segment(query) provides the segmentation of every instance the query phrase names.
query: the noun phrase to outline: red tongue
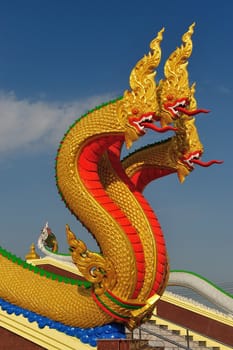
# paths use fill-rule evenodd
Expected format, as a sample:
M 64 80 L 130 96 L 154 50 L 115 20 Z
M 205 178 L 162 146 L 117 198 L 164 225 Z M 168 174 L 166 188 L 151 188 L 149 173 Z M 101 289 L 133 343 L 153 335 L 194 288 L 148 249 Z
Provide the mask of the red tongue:
M 176 107 L 176 110 L 181 112 L 189 116 L 191 116 L 201 113 L 208 113 L 211 111 L 204 109 L 197 109 L 192 111 L 190 110 L 185 109 L 187 108 L 181 107 Z
M 222 164 L 223 162 L 224 161 L 213 160 L 206 162 L 204 162 L 199 159 L 192 159 L 192 163 L 198 164 L 199 165 L 203 167 L 208 167 L 212 165 L 213 164 Z
M 154 124 L 146 122 L 141 122 L 140 124 L 146 128 L 152 129 L 153 130 L 157 132 L 163 133 L 169 131 L 177 131 L 178 129 L 171 126 L 167 126 L 162 128 L 158 127 Z

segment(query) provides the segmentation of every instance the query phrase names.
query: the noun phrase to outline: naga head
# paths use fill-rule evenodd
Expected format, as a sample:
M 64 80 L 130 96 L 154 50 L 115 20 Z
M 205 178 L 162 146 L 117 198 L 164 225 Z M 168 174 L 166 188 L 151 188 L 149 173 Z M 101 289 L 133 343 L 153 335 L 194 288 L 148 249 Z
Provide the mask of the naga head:
M 203 154 L 204 149 L 202 144 L 199 139 L 198 131 L 195 125 L 195 118 L 191 118 L 186 116 L 183 116 L 178 119 L 174 123 L 177 128 L 176 135 L 172 139 L 172 146 L 170 150 L 170 156 L 176 164 L 176 169 L 178 177 L 181 183 L 183 183 L 185 179 L 194 169 L 195 164 L 205 167 L 211 166 L 213 164 L 221 164 L 223 161 L 213 160 L 206 162 L 202 161 L 201 158 Z
M 188 63 L 188 59 L 191 55 L 192 51 L 192 42 L 191 38 L 194 31 L 195 24 L 193 23 L 182 37 L 183 44 L 172 53 L 164 65 L 164 71 L 165 79 L 160 80 L 157 90 L 157 95 L 159 106 L 159 113 L 160 122 L 162 127 L 172 123 L 183 115 L 192 116 L 201 113 L 208 113 L 208 110 L 202 109 L 197 109 L 197 104 L 194 96 L 195 90 L 195 83 L 190 88 L 187 69 Z
M 52 231 L 48 225 L 48 222 L 46 222 L 45 226 L 42 228 L 41 233 L 38 240 L 38 248 L 41 249 L 42 247 L 46 247 L 47 248 L 53 252 L 57 252 L 58 250 L 58 243 L 55 235 Z
M 157 98 L 155 76 L 156 74 L 155 70 L 160 63 L 161 53 L 160 45 L 164 29 L 162 29 L 154 40 L 150 44 L 150 52 L 138 61 L 131 73 L 129 81 L 131 89 L 131 91 L 126 90 L 122 100 L 119 105 L 118 114 L 121 123 L 125 128 L 125 140 L 127 148 L 131 147 L 132 143 L 145 134 L 147 127 L 158 132 L 164 132 L 170 130 L 174 130 L 174 128 L 170 126 L 171 127 L 160 128 L 155 125 L 153 121 L 158 121 L 157 113 L 159 109 L 159 107 Z

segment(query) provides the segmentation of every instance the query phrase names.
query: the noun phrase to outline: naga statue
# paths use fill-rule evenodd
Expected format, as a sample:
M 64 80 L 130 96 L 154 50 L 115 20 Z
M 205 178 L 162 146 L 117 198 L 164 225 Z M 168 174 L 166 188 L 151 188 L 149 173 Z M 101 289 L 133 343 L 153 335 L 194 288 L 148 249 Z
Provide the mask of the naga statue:
M 85 243 L 77 238 L 67 224 L 66 229 L 67 237 L 73 261 L 89 283 L 89 288 L 83 288 L 71 283 L 49 278 L 28 268 L 3 254 L 0 255 L 0 297 L 8 302 L 67 325 L 84 328 L 101 326 L 113 322 L 119 322 L 132 329 L 138 326 L 149 318 L 166 287 L 169 274 L 169 265 L 164 236 L 157 217 L 150 205 L 142 193 L 144 189 L 152 180 L 176 173 L 181 184 L 194 169 L 194 165 L 207 166 L 222 162 L 214 160 L 207 162 L 202 161 L 203 147 L 199 139 L 194 117 L 197 113 L 208 113 L 206 109 L 198 109 L 195 97 L 195 84 L 190 86 L 187 67 L 192 48 L 193 23 L 183 36 L 181 45 L 170 56 L 164 65 L 164 78 L 156 84 L 155 77 L 161 58 L 161 45 L 163 28 L 150 44 L 150 51 L 134 67 L 129 77 L 130 90 L 125 91 L 124 96 L 89 111 L 71 125 L 60 144 L 56 159 L 56 180 L 60 195 L 68 208 L 95 238 L 100 248 L 100 253 L 89 251 Z M 122 160 L 120 154 L 125 143 L 127 150 L 141 137 L 145 137 L 148 128 L 157 133 L 173 132 L 172 136 L 164 140 L 151 144 L 132 153 Z M 54 239 L 50 246 L 56 250 Z
M 49 252 L 53 252 L 53 253 L 58 251 L 58 243 L 55 235 L 52 231 L 48 225 L 48 222 L 46 222 L 46 223 L 42 230 L 38 240 L 38 248 L 42 250 L 42 252 L 45 252 L 46 254 L 46 248 Z

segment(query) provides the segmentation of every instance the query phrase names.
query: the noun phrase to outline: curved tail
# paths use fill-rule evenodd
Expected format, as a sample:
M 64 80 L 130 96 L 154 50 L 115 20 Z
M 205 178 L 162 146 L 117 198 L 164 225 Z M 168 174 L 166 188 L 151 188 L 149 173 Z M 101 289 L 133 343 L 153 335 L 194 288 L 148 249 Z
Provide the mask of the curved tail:
M 233 295 L 226 292 L 205 278 L 195 273 L 189 271 L 175 270 L 170 272 L 169 280 L 168 282 L 168 286 L 178 286 L 185 287 L 191 289 L 200 295 L 201 295 L 207 299 L 212 303 L 217 306 L 222 308 L 227 312 L 233 315 Z

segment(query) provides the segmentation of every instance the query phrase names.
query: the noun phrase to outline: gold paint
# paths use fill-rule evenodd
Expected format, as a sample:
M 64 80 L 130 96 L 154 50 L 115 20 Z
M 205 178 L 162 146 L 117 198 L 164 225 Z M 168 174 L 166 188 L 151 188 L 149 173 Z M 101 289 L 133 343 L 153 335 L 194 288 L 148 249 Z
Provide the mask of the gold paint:
M 160 107 L 159 115 L 161 119 L 160 121 L 162 126 L 165 126 L 173 122 L 172 116 L 168 110 L 164 108 L 164 104 L 168 102 L 168 98 L 171 103 L 180 98 L 187 98 L 192 101 L 192 107 L 196 106 L 196 101 L 194 97 L 194 86 L 189 87 L 188 71 L 187 72 L 188 59 L 191 55 L 192 51 L 192 42 L 191 38 L 194 31 L 195 22 L 189 28 L 187 32 L 182 37 L 183 44 L 174 51 L 170 56 L 166 62 L 164 66 L 164 71 L 165 79 L 160 80 L 159 85 L 157 89 L 157 96 Z
M 153 285 L 156 271 L 156 251 L 154 234 L 146 217 L 145 214 L 134 195 L 131 191 L 128 191 L 127 185 L 122 182 L 114 171 L 107 157 L 103 157 L 99 165 L 99 170 L 101 182 L 111 199 L 119 206 L 136 230 L 140 239 L 144 253 L 146 266 L 145 273 L 144 284 L 137 298 L 140 302 L 144 302 L 148 295 Z M 137 159 L 134 159 L 134 160 L 137 165 Z M 119 241 L 119 247 L 121 244 Z
M 125 91 L 123 101 L 119 104 L 118 115 L 120 122 L 124 123 L 128 118 L 133 116 L 132 110 L 137 111 L 136 117 L 139 118 L 144 114 L 150 112 L 156 113 L 159 108 L 156 95 L 155 70 L 160 63 L 161 55 L 160 43 L 162 42 L 164 28 L 158 34 L 156 38 L 151 41 L 150 46 L 151 51 L 140 60 L 138 62 L 131 72 L 129 81 L 131 89 L 131 91 L 127 90 Z M 127 121 L 127 127 L 125 131 L 126 148 L 130 148 L 133 142 L 138 139 L 140 135 L 136 129 Z
M 194 152 L 199 151 L 203 152 L 203 146 L 199 139 L 198 131 L 195 125 L 195 118 L 183 117 L 176 120 L 174 124 L 178 129 L 173 137 L 170 138 L 166 141 L 153 144 L 145 148 L 135 152 L 122 161 L 122 164 L 128 176 L 131 177 L 141 169 L 153 167 L 164 169 L 169 169 L 174 172 L 177 172 L 178 179 L 182 183 L 192 170 L 181 160 Z
M 78 121 L 68 132 L 64 138 L 58 153 L 57 162 L 57 176 L 58 186 L 68 207 L 80 221 L 94 236 L 101 249 L 101 254 L 90 252 L 83 241 L 78 240 L 67 225 L 68 241 L 73 251 L 72 256 L 74 261 L 87 280 L 93 283 L 93 289 L 107 306 L 116 312 L 130 318 L 128 327 L 132 329 L 149 318 L 159 297 L 157 294 L 148 299 L 156 272 L 156 263 L 150 263 L 156 256 L 156 244 L 153 240 L 149 223 L 143 209 L 134 201 L 132 192 L 114 172 L 109 172 L 111 166 L 104 167 L 95 172 L 101 180 L 107 196 L 115 200 L 118 206 L 131 221 L 140 238 L 144 251 L 146 263 L 145 279 L 138 298 L 134 300 L 130 299 L 138 279 L 134 252 L 124 229 L 90 192 L 86 186 L 77 164 L 84 148 L 88 143 L 97 140 L 97 145 L 104 138 L 110 142 L 119 136 L 124 136 L 127 148 L 142 135 L 130 122 L 132 117 L 140 119 L 146 113 L 154 113 L 161 118 L 161 124 L 165 125 L 173 121 L 164 109 L 164 104 L 168 94 L 174 98 L 190 98 L 192 108 L 196 103 L 194 96 L 195 86 L 188 87 L 187 59 L 191 56 L 192 45 L 193 24 L 183 36 L 183 45 L 174 51 L 166 63 L 164 69 L 165 77 L 156 89 L 155 70 L 159 64 L 161 55 L 160 43 L 162 39 L 163 28 L 150 45 L 150 52 L 137 63 L 130 76 L 131 91 L 125 91 L 123 99 L 94 110 Z M 81 327 L 93 327 L 111 322 L 113 318 L 100 309 L 91 296 L 91 290 L 83 290 L 75 286 L 48 279 L 25 269 L 0 255 L 0 297 L 20 306 L 69 325 Z M 150 146 L 133 154 L 122 164 L 129 177 L 138 169 L 149 165 L 169 169 L 177 173 L 181 183 L 191 171 L 182 160 L 192 151 L 203 150 L 193 119 L 182 116 L 173 123 L 178 129 L 174 137 L 166 142 Z M 145 302 L 146 306 L 134 312 L 111 301 L 103 293 L 107 289 L 121 299 L 135 303 Z M 158 293 L 162 294 L 167 282 L 169 268 L 166 264 L 161 284 Z M 100 157 L 99 162 L 105 162 Z
M 141 324 L 149 320 L 151 317 L 156 306 L 157 301 L 160 299 L 160 295 L 155 294 L 150 298 L 147 301 L 145 306 L 138 310 L 135 310 L 131 312 L 132 315 L 127 325 L 127 328 L 131 330 L 131 331 L 137 327 Z
M 108 289 L 113 289 L 116 283 L 116 274 L 113 265 L 109 259 L 104 257 L 97 253 L 90 252 L 83 241 L 77 239 L 74 234 L 70 229 L 68 225 L 66 225 L 66 231 L 68 243 L 72 252 L 72 257 L 73 261 L 87 281 L 92 282 L 94 286 L 94 290 L 96 294 L 100 295 L 104 293 Z
M 33 242 L 30 247 L 30 249 L 28 253 L 26 254 L 25 259 L 27 260 L 31 260 L 38 259 L 41 257 L 36 253 L 35 249 L 35 245 Z

